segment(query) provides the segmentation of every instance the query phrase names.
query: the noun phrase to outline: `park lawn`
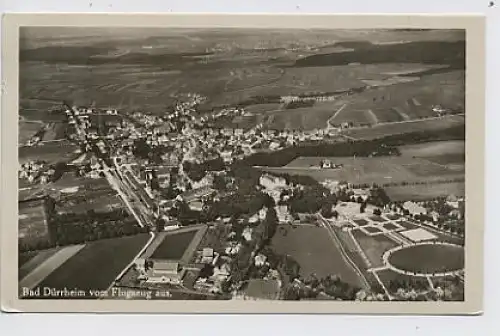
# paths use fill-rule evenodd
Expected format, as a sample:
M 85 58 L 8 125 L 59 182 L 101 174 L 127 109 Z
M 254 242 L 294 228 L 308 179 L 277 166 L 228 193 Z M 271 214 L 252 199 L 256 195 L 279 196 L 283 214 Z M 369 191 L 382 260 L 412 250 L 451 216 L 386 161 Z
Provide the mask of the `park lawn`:
M 364 226 L 369 225 L 369 222 L 364 219 L 357 219 L 353 220 L 353 221 L 360 226 Z
M 379 228 L 372 226 L 367 226 L 363 228 L 370 233 L 377 233 L 382 232 Z
M 295 259 L 300 265 L 300 276 L 307 277 L 313 273 L 319 277 L 323 277 L 334 274 L 338 275 L 346 282 L 359 286 L 360 282 L 358 276 L 352 268 L 344 260 L 339 249 L 332 240 L 325 228 L 313 226 L 299 226 L 295 228 L 287 227 L 286 230 L 279 230 L 274 237 L 271 245 L 278 254 L 288 255 Z
M 138 234 L 140 235 L 100 240 L 87 244 L 84 248 L 54 271 L 39 284 L 40 287 L 48 287 L 60 289 L 65 287 L 70 288 L 76 288 L 80 290 L 105 290 L 112 284 L 118 274 L 122 271 L 141 249 L 145 245 L 149 238 L 149 234 Z
M 390 223 L 386 223 L 382 225 L 385 229 L 390 230 L 396 230 L 400 228 L 394 224 Z
M 386 237 L 385 235 L 369 236 L 359 230 L 355 230 L 351 232 L 361 247 L 363 251 L 370 261 L 373 267 L 378 267 L 383 266 L 383 262 L 382 257 L 383 253 L 397 245 L 394 241 Z
M 389 257 L 389 261 L 391 264 L 399 269 L 411 272 L 426 273 L 438 273 L 463 269 L 464 265 L 464 249 L 459 246 L 455 246 L 436 244 L 427 244 L 423 245 L 412 246 L 395 252 Z

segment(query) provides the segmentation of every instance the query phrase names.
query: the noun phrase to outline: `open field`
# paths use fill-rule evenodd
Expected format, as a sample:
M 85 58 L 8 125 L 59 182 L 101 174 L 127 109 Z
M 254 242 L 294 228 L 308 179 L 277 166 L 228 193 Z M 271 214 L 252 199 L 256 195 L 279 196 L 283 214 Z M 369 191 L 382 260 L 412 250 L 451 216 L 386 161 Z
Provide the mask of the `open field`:
M 449 140 L 451 141 L 441 141 L 429 142 L 418 144 L 401 146 L 399 147 L 400 151 L 403 156 L 408 156 L 423 157 L 428 158 L 436 156 L 442 156 L 443 153 L 450 154 L 465 154 L 465 141 L 456 140 L 458 141 Z
M 323 277 L 333 274 L 339 275 L 343 280 L 352 284 L 360 285 L 360 281 L 357 275 L 354 271 L 343 259 L 340 252 L 334 243 L 330 238 L 324 228 L 313 226 L 299 226 L 295 228 L 286 227 L 286 233 L 279 231 L 273 239 L 272 244 L 277 253 L 293 257 L 300 264 L 300 274 L 305 277 L 314 273 L 319 277 Z
M 18 140 L 19 144 L 24 144 L 42 128 L 42 124 L 41 123 L 33 122 L 20 121 L 19 124 L 19 129 Z
M 417 120 L 413 120 L 404 122 L 400 122 L 381 124 L 376 125 L 372 127 L 354 128 L 343 131 L 343 134 L 351 138 L 359 140 L 367 140 L 374 139 L 391 135 L 428 130 L 439 130 L 461 125 L 465 125 L 465 118 L 461 115 L 453 115 L 436 118 Z
M 54 163 L 62 161 L 70 161 L 79 155 L 75 151 L 79 148 L 68 141 L 61 141 L 59 142 L 45 143 L 40 145 L 28 147 L 27 146 L 19 147 L 18 151 L 19 159 L 19 163 L 23 163 L 32 160 L 40 160 L 45 161 L 49 163 Z
M 104 290 L 113 282 L 116 277 L 131 260 L 140 250 L 149 239 L 149 234 L 139 234 L 139 235 L 117 238 L 100 240 L 88 244 L 76 254 L 53 272 L 40 283 L 40 287 L 65 288 L 76 288 L 82 290 Z M 99 272 L 94 272 L 91 270 L 99 270 Z
M 410 82 L 400 82 L 368 89 L 362 92 L 340 99 L 341 102 L 346 104 L 346 108 L 332 120 L 332 124 L 339 124 L 343 122 L 351 122 L 355 124 L 375 124 L 379 122 L 393 122 L 433 117 L 438 116 L 431 108 L 438 104 L 446 108 L 464 111 L 465 90 L 464 71 L 455 71 L 446 73 L 428 75 Z M 375 120 L 367 113 L 370 109 L 375 113 Z
M 390 157 L 381 157 L 371 158 L 361 157 L 357 158 L 345 157 L 338 157 L 328 158 L 332 163 L 342 165 L 342 167 L 334 169 L 324 169 L 312 168 L 311 166 L 318 167 L 323 157 L 299 157 L 283 167 L 266 167 L 261 169 L 271 172 L 280 173 L 287 173 L 293 175 L 305 175 L 310 176 L 320 181 L 330 179 L 355 183 L 373 183 L 382 184 L 387 183 L 410 182 L 456 178 L 463 177 L 464 171 L 464 165 L 450 167 L 452 168 L 431 162 L 425 159 L 400 156 L 398 157 L 392 156 Z
M 436 244 L 427 244 L 423 245 L 417 245 L 402 249 L 391 254 L 388 261 L 395 267 L 401 270 L 428 274 L 461 270 L 464 266 L 464 250 L 462 247 L 456 246 Z
M 465 186 L 464 182 L 453 182 L 449 183 L 440 183 L 420 185 L 392 186 L 384 188 L 384 189 L 392 201 L 402 201 L 411 200 L 416 201 L 434 199 L 438 197 L 453 195 L 460 197 L 465 196 Z
M 382 255 L 386 251 L 398 245 L 392 240 L 383 235 L 372 236 L 368 236 L 359 230 L 353 230 L 352 233 L 356 240 L 357 240 L 363 251 L 370 261 L 373 267 L 379 267 L 383 265 Z
M 72 245 L 60 249 L 42 262 L 33 270 L 20 280 L 19 287 L 22 291 L 22 288 L 28 288 L 32 289 L 42 282 L 49 276 L 70 259 L 77 254 L 83 249 L 85 245 Z

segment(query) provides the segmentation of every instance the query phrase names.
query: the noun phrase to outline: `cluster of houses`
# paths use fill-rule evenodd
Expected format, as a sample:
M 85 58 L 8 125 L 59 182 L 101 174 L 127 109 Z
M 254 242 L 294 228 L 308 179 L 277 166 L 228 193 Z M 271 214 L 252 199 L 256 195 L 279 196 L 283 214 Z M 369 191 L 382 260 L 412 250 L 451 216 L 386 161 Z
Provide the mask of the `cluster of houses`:
M 25 180 L 29 183 L 32 183 L 38 180 L 40 184 L 44 184 L 48 182 L 55 172 L 54 168 L 47 168 L 46 164 L 42 162 L 36 161 L 30 161 L 20 164 L 18 171 L 18 176 L 20 180 Z

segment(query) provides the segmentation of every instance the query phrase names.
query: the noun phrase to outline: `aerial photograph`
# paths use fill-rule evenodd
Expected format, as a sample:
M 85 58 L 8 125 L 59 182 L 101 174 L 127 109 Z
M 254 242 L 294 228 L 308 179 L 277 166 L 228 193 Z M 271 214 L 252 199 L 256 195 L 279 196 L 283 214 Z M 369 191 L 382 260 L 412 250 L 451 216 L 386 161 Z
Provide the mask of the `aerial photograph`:
M 464 301 L 465 261 L 465 30 L 435 29 L 336 29 L 21 27 L 19 46 L 18 195 L 18 283 L 20 299 L 168 300 L 405 301 Z

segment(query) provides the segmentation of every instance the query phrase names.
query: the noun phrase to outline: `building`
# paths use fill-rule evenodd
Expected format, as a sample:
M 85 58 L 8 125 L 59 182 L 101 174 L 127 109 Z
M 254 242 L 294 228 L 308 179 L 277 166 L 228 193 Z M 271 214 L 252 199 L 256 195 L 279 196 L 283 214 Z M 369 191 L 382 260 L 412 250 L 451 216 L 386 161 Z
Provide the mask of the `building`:
M 287 186 L 286 180 L 285 178 L 273 176 L 268 174 L 263 174 L 259 179 L 259 184 L 267 189 L 271 189 L 282 188 Z
M 421 206 L 416 203 L 409 201 L 408 201 L 403 204 L 403 208 L 409 211 L 411 215 L 422 214 L 426 214 L 427 212 L 426 208 L 425 208 Z
M 157 283 L 181 284 L 185 271 L 186 270 L 181 268 L 178 262 L 166 261 L 153 261 L 151 268 L 147 269 L 148 282 Z
M 209 197 L 215 193 L 215 190 L 213 189 L 209 186 L 205 186 L 200 188 L 194 189 L 187 191 L 180 195 L 180 198 L 188 203 L 192 202 L 196 200 L 202 200 Z

